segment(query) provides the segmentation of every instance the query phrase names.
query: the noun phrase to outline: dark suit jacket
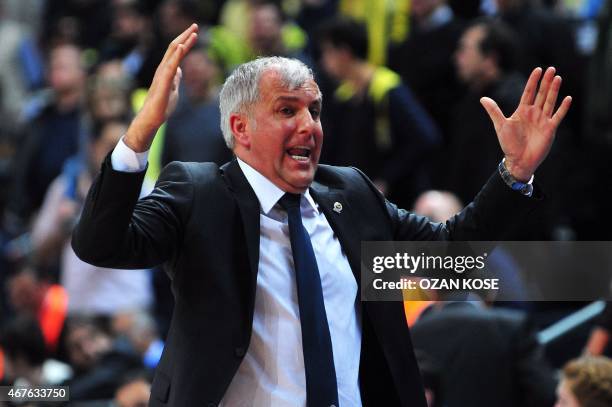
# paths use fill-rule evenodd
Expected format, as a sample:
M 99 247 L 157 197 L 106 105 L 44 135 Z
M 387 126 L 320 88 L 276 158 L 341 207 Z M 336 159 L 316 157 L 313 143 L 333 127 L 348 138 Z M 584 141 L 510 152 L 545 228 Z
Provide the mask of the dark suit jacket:
M 523 313 L 514 310 L 486 308 L 463 302 L 452 302 L 439 309 L 427 309 L 411 330 L 415 348 L 420 355 L 424 355 L 438 370 L 441 395 L 445 406 L 452 407 L 527 407 L 551 407 L 555 401 L 555 384 L 554 373 L 544 358 L 543 349 L 537 341 L 534 327 Z
M 259 202 L 235 160 L 220 168 L 210 163 L 172 163 L 164 169 L 152 195 L 137 201 L 143 173 L 125 173 L 114 171 L 108 158 L 90 191 L 80 221 L 74 232 L 72 244 L 77 255 L 87 262 L 107 267 L 140 268 L 166 263 L 176 301 L 173 317 L 165 348 L 153 382 L 151 406 L 217 405 L 223 397 L 248 348 L 251 336 L 259 252 Z M 360 241 L 457 239 L 466 240 L 494 240 L 536 205 L 536 199 L 530 199 L 510 190 L 495 173 L 473 203 L 447 224 L 435 224 L 398 208 L 385 200 L 366 177 L 356 169 L 320 165 L 311 191 L 338 237 L 359 285 L 360 282 Z M 362 322 L 362 349 L 360 369 L 360 384 L 364 405 L 425 406 L 421 382 L 401 303 L 369 302 L 359 305 Z M 340 214 L 332 211 L 335 201 L 341 202 L 344 208 Z

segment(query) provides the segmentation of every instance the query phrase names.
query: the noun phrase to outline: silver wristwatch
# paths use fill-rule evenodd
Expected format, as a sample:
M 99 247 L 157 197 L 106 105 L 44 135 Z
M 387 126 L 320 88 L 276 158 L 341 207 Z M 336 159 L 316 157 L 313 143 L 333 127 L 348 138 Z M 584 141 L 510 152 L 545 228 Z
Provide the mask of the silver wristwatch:
M 505 157 L 498 166 L 498 170 L 500 175 L 503 180 L 511 189 L 519 192 L 523 195 L 527 196 L 531 196 L 533 192 L 533 184 L 534 176 L 532 175 L 530 179 L 527 183 L 519 181 L 515 178 L 512 175 L 508 170 L 505 165 Z

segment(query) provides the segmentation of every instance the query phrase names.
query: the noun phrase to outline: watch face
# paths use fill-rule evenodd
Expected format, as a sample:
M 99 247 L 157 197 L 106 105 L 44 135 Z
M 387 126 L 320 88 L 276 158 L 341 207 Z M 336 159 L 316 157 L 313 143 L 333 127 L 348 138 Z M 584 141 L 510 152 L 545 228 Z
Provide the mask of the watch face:
M 531 194 L 533 190 L 533 185 L 531 184 L 526 184 L 521 188 L 520 192 L 524 195 L 531 195 Z

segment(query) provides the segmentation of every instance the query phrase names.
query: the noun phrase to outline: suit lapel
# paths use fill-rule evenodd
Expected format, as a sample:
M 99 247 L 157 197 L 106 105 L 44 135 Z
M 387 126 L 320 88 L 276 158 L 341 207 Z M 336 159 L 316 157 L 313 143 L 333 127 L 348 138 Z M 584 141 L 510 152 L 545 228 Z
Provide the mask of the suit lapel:
M 316 181 L 310 187 L 311 193 L 326 217 L 335 234 L 337 235 L 343 249 L 346 254 L 353 273 L 360 287 L 360 242 L 358 230 L 355 223 L 359 221 L 349 204 L 342 189 L 331 188 Z M 256 281 L 259 259 L 260 229 L 260 206 L 256 195 L 243 173 L 235 159 L 221 168 L 224 173 L 226 181 L 230 190 L 234 195 L 242 217 L 253 283 Z M 341 205 L 340 211 L 337 203 Z
M 342 248 L 346 254 L 353 273 L 360 289 L 360 242 L 358 228 L 356 228 L 357 216 L 352 210 L 344 193 L 341 189 L 332 189 L 315 181 L 311 186 L 310 190 L 313 197 L 326 217 L 335 234 L 337 235 Z
M 234 195 L 241 214 L 246 241 L 252 278 L 252 283 L 255 284 L 257 276 L 259 257 L 260 231 L 260 207 L 258 199 L 235 159 L 221 167 L 224 172 L 226 181 L 230 190 Z

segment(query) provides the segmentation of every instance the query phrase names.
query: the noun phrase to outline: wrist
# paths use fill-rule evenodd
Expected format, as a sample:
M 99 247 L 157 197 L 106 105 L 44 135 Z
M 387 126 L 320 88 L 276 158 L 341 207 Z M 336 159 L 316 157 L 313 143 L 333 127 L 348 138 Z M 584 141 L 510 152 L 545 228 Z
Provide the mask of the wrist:
M 153 127 L 140 125 L 135 119 L 130 125 L 123 139 L 125 144 L 134 152 L 141 153 L 149 150 L 153 141 L 155 135 L 158 129 Z
M 503 180 L 512 190 L 517 191 L 526 196 L 531 196 L 533 192 L 533 181 L 534 177 L 532 174 L 527 181 L 523 181 L 518 179 L 511 173 L 507 167 L 507 162 L 505 158 L 499 163 L 498 170 L 499 174 Z
M 506 158 L 503 158 L 502 162 L 506 169 L 513 178 L 517 181 L 524 183 L 528 183 L 533 176 L 533 172 L 522 168 Z

